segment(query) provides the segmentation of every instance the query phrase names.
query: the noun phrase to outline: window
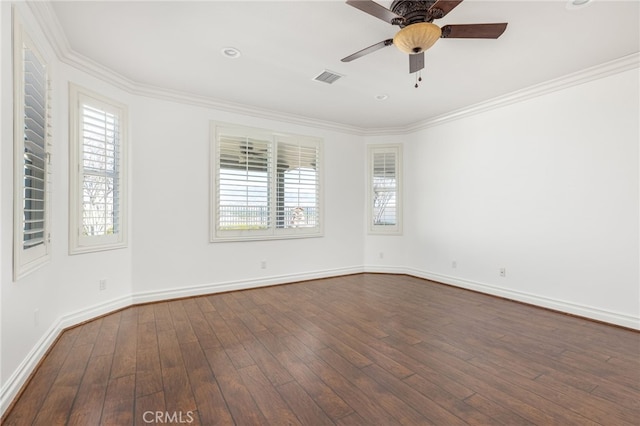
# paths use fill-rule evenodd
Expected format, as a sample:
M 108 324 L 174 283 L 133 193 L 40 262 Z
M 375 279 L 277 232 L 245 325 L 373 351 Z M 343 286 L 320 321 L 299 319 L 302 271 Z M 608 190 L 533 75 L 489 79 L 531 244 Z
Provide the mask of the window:
M 291 135 L 227 124 L 212 123 L 212 209 L 211 241 L 244 240 L 320 236 L 322 232 L 320 185 L 321 179 L 320 173 L 322 140 L 313 137 Z
M 14 15 L 14 56 L 13 60 L 14 70 L 14 260 L 14 281 L 47 262 L 50 256 L 49 201 L 50 171 L 50 145 L 51 141 L 48 66 L 24 28 L 16 12 Z
M 71 254 L 93 251 L 126 247 L 126 149 L 126 106 L 85 90 L 74 85 L 70 85 L 70 180 L 70 250 Z
M 368 219 L 369 225 L 369 232 L 373 234 L 401 234 L 402 230 L 401 223 L 401 172 L 402 151 L 400 145 L 375 145 L 368 148 L 369 165 L 368 169 L 369 195 Z

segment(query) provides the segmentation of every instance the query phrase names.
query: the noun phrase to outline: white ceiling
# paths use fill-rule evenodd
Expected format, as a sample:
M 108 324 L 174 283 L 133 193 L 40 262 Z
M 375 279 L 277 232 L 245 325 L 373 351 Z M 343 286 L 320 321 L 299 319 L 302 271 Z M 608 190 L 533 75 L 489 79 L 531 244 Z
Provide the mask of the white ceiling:
M 349 63 L 340 62 L 341 58 L 394 35 L 398 29 L 337 0 L 318 1 L 53 1 L 53 9 L 72 51 L 105 66 L 132 82 L 206 97 L 217 102 L 237 104 L 365 129 L 403 127 L 638 52 L 640 43 L 640 10 L 638 1 L 593 0 L 587 7 L 569 8 L 566 1 L 466 0 L 444 18 L 436 21 L 437 25 L 453 24 L 509 22 L 506 32 L 498 40 L 440 39 L 426 54 L 421 86 L 414 89 L 415 76 L 408 73 L 408 57 L 392 45 Z M 326 69 L 345 76 L 332 85 L 317 82 L 312 79 Z M 227 45 L 239 49 L 242 55 L 236 59 L 224 58 L 220 52 Z M 389 96 L 384 102 L 376 99 L 381 93 Z M 389 8 L 391 1 L 379 1 Z

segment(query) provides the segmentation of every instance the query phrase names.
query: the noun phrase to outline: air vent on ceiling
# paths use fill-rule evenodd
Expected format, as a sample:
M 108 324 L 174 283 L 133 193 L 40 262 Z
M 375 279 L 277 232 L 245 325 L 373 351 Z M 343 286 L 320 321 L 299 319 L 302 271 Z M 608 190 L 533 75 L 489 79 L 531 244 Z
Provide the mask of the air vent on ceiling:
M 343 76 L 334 72 L 326 70 L 324 70 L 324 71 L 313 79 L 316 81 L 322 82 L 326 83 L 331 84 Z

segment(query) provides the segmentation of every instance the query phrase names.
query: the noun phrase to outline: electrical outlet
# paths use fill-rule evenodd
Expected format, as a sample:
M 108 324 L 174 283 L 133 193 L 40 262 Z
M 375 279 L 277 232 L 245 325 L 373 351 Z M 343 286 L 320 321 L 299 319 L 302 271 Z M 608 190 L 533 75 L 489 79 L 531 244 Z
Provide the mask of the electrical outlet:
M 99 282 L 99 290 L 101 291 L 105 291 L 107 287 L 107 280 L 105 279 L 101 279 Z
M 267 262 L 266 260 L 262 260 L 261 263 L 261 269 L 266 269 L 267 267 Z
M 39 326 L 39 310 L 37 307 L 34 311 L 34 324 L 36 327 Z
M 455 260 L 453 260 L 451 264 L 451 267 L 454 269 L 458 268 L 457 267 L 457 261 Z
M 501 278 L 502 277 L 506 277 L 506 268 L 500 268 L 499 273 Z
M 379 259 L 384 259 L 384 252 L 379 252 Z

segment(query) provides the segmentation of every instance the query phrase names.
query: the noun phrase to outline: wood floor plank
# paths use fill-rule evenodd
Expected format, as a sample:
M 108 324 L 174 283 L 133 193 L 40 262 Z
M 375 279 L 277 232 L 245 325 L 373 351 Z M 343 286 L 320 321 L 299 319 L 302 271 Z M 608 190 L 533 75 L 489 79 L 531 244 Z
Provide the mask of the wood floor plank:
M 267 421 L 244 384 L 240 375 L 224 350 L 207 349 L 205 353 L 210 366 L 223 394 L 229 410 L 236 424 L 245 425 L 265 425 Z
M 206 312 L 205 317 L 211 328 L 214 332 L 221 345 L 222 350 L 226 352 L 236 368 L 240 368 L 254 364 L 254 360 L 246 350 L 238 338 L 233 332 L 227 323 L 217 311 Z
M 380 406 L 376 400 L 370 395 L 363 393 L 361 389 L 354 385 L 331 366 L 324 361 L 319 359 L 311 359 L 307 365 L 311 371 L 325 383 L 344 401 L 356 412 L 363 418 L 369 420 L 372 424 L 385 425 L 397 425 L 401 424 L 399 420 L 395 418 Z
M 548 398 L 552 398 L 564 407 L 568 409 L 583 415 L 602 424 L 615 423 L 620 424 L 637 422 L 638 418 L 637 399 L 635 402 L 635 407 L 627 408 L 621 403 L 614 414 L 601 408 L 609 404 L 606 399 L 599 396 L 594 397 L 594 393 L 584 392 L 556 379 L 552 374 L 545 374 L 535 379 L 535 383 L 530 385 L 531 389 L 539 392 Z M 622 401 L 615 401 L 619 403 Z
M 171 330 L 175 329 L 169 308 L 168 302 L 160 302 L 152 305 L 153 307 L 153 313 L 155 318 L 156 328 L 159 332 L 164 331 Z
M 402 380 L 405 383 L 412 389 L 420 393 L 440 407 L 433 410 L 437 412 L 443 409 L 454 415 L 469 424 L 487 425 L 495 422 L 493 418 L 467 404 L 464 400 L 475 394 L 472 392 L 461 397 L 456 396 L 446 390 L 441 384 L 439 379 L 434 379 L 432 375 L 428 378 L 424 377 L 419 374 L 415 374 Z M 427 403 L 426 406 L 430 407 L 433 403 Z M 446 416 L 445 412 L 440 415 Z M 431 414 L 427 415 L 431 419 Z M 393 385 L 398 387 L 398 384 Z
M 297 383 L 332 420 L 336 421 L 353 413 L 353 409 L 339 396 L 338 396 L 333 388 L 328 385 L 310 370 L 306 363 L 301 360 L 291 352 L 287 351 L 283 351 L 278 354 L 279 361 L 295 379 Z
M 519 410 L 514 410 L 493 400 L 494 399 L 487 398 L 480 394 L 474 393 L 474 394 L 465 399 L 464 403 L 470 406 L 493 420 L 487 424 L 494 424 L 520 426 L 524 426 L 535 425 L 535 423 L 523 417 L 518 414 Z
M 93 344 L 85 344 L 78 346 L 74 345 L 68 355 L 58 373 L 42 405 L 39 409 L 33 424 L 63 424 L 69 416 L 75 398 L 77 394 L 89 360 L 91 352 L 93 348 Z
M 2 425 L 146 425 L 151 423 L 207 425 L 279 425 L 285 424 L 388 425 L 402 424 L 471 425 L 637 425 L 640 418 L 640 333 L 403 275 L 358 274 L 242 291 L 216 294 L 129 307 L 62 332 L 8 412 L 1 418 Z
M 346 344 L 350 348 L 361 354 L 367 353 L 367 358 L 361 366 L 370 365 L 371 362 L 376 363 L 386 369 L 398 378 L 404 378 L 414 373 L 413 371 L 389 357 L 375 349 L 375 343 L 377 339 L 387 337 L 389 334 L 379 335 L 366 334 L 354 327 L 352 328 L 340 326 L 340 322 L 338 322 L 334 319 L 329 319 L 330 316 L 323 312 L 316 318 L 316 324 L 318 324 L 335 338 Z M 371 337 L 368 340 L 367 335 Z
M 167 412 L 165 402 L 164 391 L 154 393 L 146 394 L 136 397 L 135 402 L 135 410 L 133 422 L 132 424 L 139 425 L 145 425 L 152 424 L 156 417 L 157 412 L 163 413 Z
M 137 329 L 138 325 L 137 316 L 129 315 L 124 314 L 132 311 L 129 310 L 123 311 L 116 339 L 116 344 L 114 350 L 113 361 L 110 377 L 115 378 L 123 376 L 135 375 L 136 369 L 136 363 Z
M 198 342 L 203 349 L 214 348 L 219 348 L 222 346 L 219 340 L 215 334 L 205 316 L 205 312 L 210 312 L 205 305 L 205 311 L 200 310 L 203 305 L 198 301 L 207 299 L 203 298 L 197 298 L 195 299 L 188 299 L 183 302 L 190 322 Z
M 162 374 L 162 380 L 165 397 L 166 409 L 170 412 L 178 412 L 197 411 L 197 406 L 192 391 L 191 386 L 182 355 L 179 341 L 175 330 L 167 330 L 158 333 L 158 347 L 160 355 L 160 362 Z
M 405 382 L 397 378 L 376 364 L 374 364 L 361 369 L 364 373 L 392 394 L 395 395 L 427 419 L 434 424 L 459 425 L 467 424 L 459 416 L 443 408 L 431 399 L 408 384 L 410 382 Z
M 135 421 L 134 415 L 135 393 L 135 374 L 124 376 L 120 376 L 110 379 L 106 393 L 100 425 L 108 426 L 117 425 L 132 425 Z
M 80 426 L 89 425 L 96 425 L 100 424 L 103 406 L 109 381 L 109 377 L 112 360 L 112 355 L 103 355 L 95 357 L 91 357 L 86 368 L 86 372 L 83 376 L 71 411 L 69 415 L 69 425 L 76 425 Z
M 370 365 L 361 369 L 356 367 L 331 348 L 325 348 L 317 355 L 329 365 L 330 365 L 359 390 L 373 400 L 392 418 L 405 425 L 426 424 L 432 423 L 409 404 L 398 396 L 396 392 L 390 392 L 367 374 L 362 374 L 366 368 L 375 368 L 375 364 Z
M 135 375 L 136 379 L 136 397 L 140 397 L 151 394 L 156 394 L 163 391 L 163 386 L 157 330 L 155 321 L 148 321 L 139 323 L 138 328 L 136 352 L 136 371 Z
M 190 320 L 184 307 L 184 302 L 181 300 L 177 300 L 169 303 L 168 305 L 171 316 L 176 332 L 177 337 L 179 342 L 182 343 L 197 341 L 197 337 L 194 331 Z
M 345 341 L 335 336 L 336 329 L 320 321 L 316 317 L 313 321 L 306 318 L 301 314 L 297 312 L 288 312 L 287 314 L 291 319 L 308 333 L 312 335 L 343 356 L 359 368 L 372 364 L 373 360 L 365 355 L 364 351 L 360 352 L 351 346 L 353 342 L 345 343 Z
M 277 390 L 299 420 L 302 425 L 312 425 L 316 426 L 329 425 L 334 425 L 334 423 L 322 409 L 318 405 L 305 391 L 298 383 L 292 381 L 278 386 Z
M 119 311 L 103 318 L 99 332 L 96 338 L 93 350 L 91 356 L 94 357 L 106 355 L 112 355 L 115 351 L 117 335 L 122 315 Z
M 181 345 L 182 355 L 197 408 L 200 421 L 203 425 L 228 425 L 233 423 L 233 418 L 227 406 L 214 374 L 210 367 L 202 348 L 198 342 L 190 342 Z
M 252 395 L 254 400 L 269 424 L 276 426 L 281 424 L 294 425 L 302 425 L 297 417 L 270 382 L 257 365 L 251 365 L 238 370 L 239 373 L 246 387 Z

